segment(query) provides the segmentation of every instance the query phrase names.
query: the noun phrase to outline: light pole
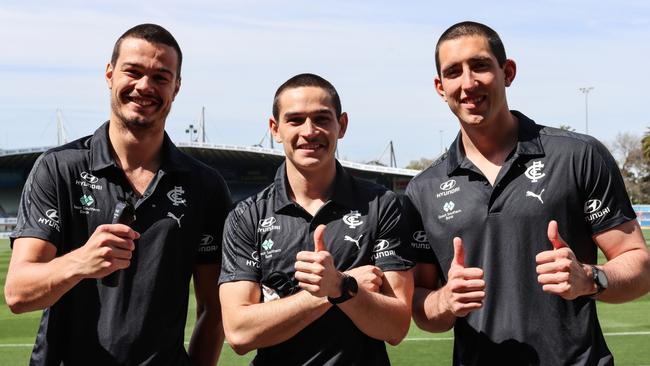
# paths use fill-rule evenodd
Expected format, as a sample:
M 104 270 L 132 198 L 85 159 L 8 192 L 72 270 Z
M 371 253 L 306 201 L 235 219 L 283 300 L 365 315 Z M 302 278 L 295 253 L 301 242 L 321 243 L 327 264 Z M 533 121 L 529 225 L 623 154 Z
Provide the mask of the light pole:
M 198 138 L 198 131 L 191 123 L 185 131 L 188 135 L 189 133 L 190 141 L 191 142 L 196 142 Z
M 589 86 L 591 87 L 585 87 L 579 88 L 579 91 L 583 93 L 585 96 L 585 120 L 586 132 L 584 133 L 588 134 L 588 96 L 590 91 L 594 89 L 594 87 Z

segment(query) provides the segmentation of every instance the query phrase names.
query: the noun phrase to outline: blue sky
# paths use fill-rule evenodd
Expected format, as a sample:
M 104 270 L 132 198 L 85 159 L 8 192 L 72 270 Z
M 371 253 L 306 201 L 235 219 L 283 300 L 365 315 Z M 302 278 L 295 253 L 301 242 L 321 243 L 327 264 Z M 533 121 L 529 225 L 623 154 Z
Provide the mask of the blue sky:
M 344 109 L 350 114 L 350 128 L 339 146 L 340 158 L 360 162 L 377 159 L 392 139 L 399 167 L 421 157 L 434 157 L 454 139 L 459 124 L 432 87 L 435 70 L 433 55 L 436 39 L 448 26 L 462 20 L 475 20 L 491 25 L 502 37 L 509 57 L 517 61 L 518 75 L 508 92 L 509 105 L 542 124 L 553 126 L 568 125 L 583 133 L 585 129 L 584 95 L 577 88 L 593 85 L 589 98 L 589 133 L 607 143 L 619 132 L 642 134 L 650 124 L 645 96 L 650 80 L 647 65 L 650 54 L 650 2 L 644 1 L 596 2 L 590 1 L 467 1 L 455 2 L 414 1 L 404 2 L 376 1 L 149 1 L 129 2 L 119 0 L 91 6 L 88 1 L 4 1 L 0 9 L 0 149 L 55 145 L 56 141 L 56 109 L 61 109 L 69 140 L 89 134 L 109 116 L 109 94 L 102 75 L 117 36 L 133 25 L 149 21 L 163 25 L 173 33 L 184 51 L 183 83 L 166 125 L 174 141 L 187 141 L 186 126 L 197 121 L 205 105 L 208 141 L 220 144 L 254 145 L 265 135 L 274 90 L 289 77 L 302 72 L 318 73 L 332 82 L 340 92 Z

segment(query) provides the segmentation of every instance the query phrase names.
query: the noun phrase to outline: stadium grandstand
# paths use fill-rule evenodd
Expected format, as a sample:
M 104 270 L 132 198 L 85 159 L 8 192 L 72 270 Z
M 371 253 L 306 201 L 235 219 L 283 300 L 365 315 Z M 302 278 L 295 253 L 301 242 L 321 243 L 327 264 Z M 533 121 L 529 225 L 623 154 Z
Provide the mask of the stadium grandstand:
M 176 145 L 184 152 L 215 168 L 222 174 L 228 185 L 234 200 L 238 201 L 259 191 L 264 187 L 272 182 L 277 168 L 284 160 L 284 153 L 277 150 L 256 146 L 245 146 L 221 145 L 199 142 L 180 143 Z M 15 226 L 19 201 L 22 190 L 29 173 L 37 158 L 51 147 L 8 150 L 0 150 L 0 237 L 7 237 Z M 409 181 L 419 171 L 376 165 L 364 164 L 340 160 L 341 164 L 353 175 L 359 178 L 369 180 L 382 185 L 398 193 L 403 193 Z

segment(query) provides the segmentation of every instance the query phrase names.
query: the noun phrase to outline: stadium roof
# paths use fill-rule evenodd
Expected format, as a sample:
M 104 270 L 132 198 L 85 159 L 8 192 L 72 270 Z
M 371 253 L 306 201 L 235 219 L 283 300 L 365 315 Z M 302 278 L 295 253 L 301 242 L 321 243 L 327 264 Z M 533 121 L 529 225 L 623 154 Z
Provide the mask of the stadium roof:
M 222 162 L 233 161 L 243 164 L 254 164 L 265 160 L 271 163 L 280 163 L 284 158 L 284 153 L 281 151 L 255 146 L 248 146 L 228 145 L 193 142 L 190 143 L 180 142 L 175 144 L 184 152 L 196 158 L 209 164 L 218 164 Z M 42 147 L 6 150 L 0 150 L 0 167 L 5 168 L 19 168 L 33 165 L 38 156 L 52 147 Z M 420 172 L 415 170 L 358 163 L 343 160 L 339 160 L 344 167 L 363 171 L 412 177 Z

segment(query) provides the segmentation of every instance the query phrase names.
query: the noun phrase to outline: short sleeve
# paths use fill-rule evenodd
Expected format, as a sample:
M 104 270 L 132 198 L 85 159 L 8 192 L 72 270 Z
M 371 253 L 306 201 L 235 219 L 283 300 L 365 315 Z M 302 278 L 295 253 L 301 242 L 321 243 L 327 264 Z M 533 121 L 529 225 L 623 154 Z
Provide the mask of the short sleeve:
M 63 223 L 57 188 L 57 182 L 56 161 L 53 154 L 45 153 L 37 159 L 28 177 L 22 193 L 18 211 L 17 224 L 10 237 L 12 245 L 14 240 L 21 237 L 32 237 L 48 241 L 60 249 L 62 244 L 61 228 Z
M 592 233 L 599 233 L 636 218 L 622 176 L 614 159 L 608 150 L 598 141 L 593 139 L 587 148 L 583 162 L 584 211 L 585 219 L 592 229 Z
M 435 255 L 430 246 L 430 239 L 425 230 L 423 224 L 422 217 L 418 208 L 419 198 L 412 184 L 408 184 L 406 192 L 403 201 L 403 216 L 405 222 L 403 236 L 405 242 L 410 244 L 412 260 L 417 263 L 437 263 Z
M 373 257 L 375 265 L 379 267 L 382 271 L 397 271 L 409 269 L 415 265 L 409 259 L 409 249 L 402 240 L 402 227 L 403 223 L 401 215 L 401 206 L 397 197 L 393 192 L 387 191 L 381 199 L 385 201 L 380 204 L 380 210 L 378 220 L 378 234 L 373 249 Z
M 221 263 L 222 259 L 222 239 L 225 220 L 232 205 L 230 193 L 224 180 L 220 175 L 216 175 L 214 192 L 209 200 L 203 213 L 205 216 L 202 221 L 203 225 L 199 238 L 197 258 L 197 264 L 206 264 Z
M 250 211 L 246 205 L 246 201 L 239 204 L 227 217 L 223 232 L 223 256 L 219 283 L 229 282 L 241 280 L 246 280 L 256 282 L 261 282 L 261 276 L 258 247 L 255 238 L 255 220 L 250 217 Z

